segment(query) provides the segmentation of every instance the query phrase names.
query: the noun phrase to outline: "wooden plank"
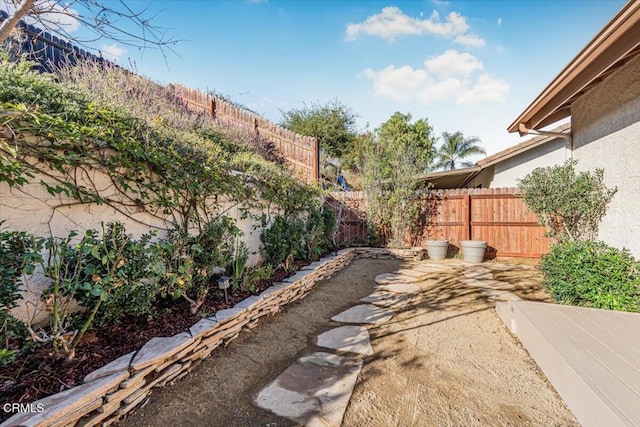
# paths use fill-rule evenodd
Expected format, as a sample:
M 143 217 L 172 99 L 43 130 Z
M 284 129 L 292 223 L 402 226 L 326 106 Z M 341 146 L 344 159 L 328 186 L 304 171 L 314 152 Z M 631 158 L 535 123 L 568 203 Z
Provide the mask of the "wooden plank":
M 573 340 L 575 323 L 566 321 L 562 314 L 577 310 L 583 310 L 589 318 L 597 310 L 578 307 L 570 307 L 523 301 L 496 304 L 496 309 L 500 317 L 513 333 L 517 335 L 532 356 L 581 423 L 586 426 L 640 425 L 640 395 L 638 391 L 640 384 L 634 384 L 631 391 L 609 371 L 610 365 L 615 362 L 606 356 L 601 359 L 589 357 L 590 342 L 583 342 L 588 348 L 579 351 L 580 345 Z M 609 330 L 610 334 L 618 335 L 624 332 L 614 328 Z M 636 359 L 634 368 L 636 372 L 640 371 L 640 363 Z M 630 316 L 640 321 L 640 315 L 625 313 Z M 605 316 L 613 313 L 605 312 Z
M 469 194 L 464 195 L 462 210 L 464 226 L 463 235 L 463 240 L 470 240 L 472 235 L 471 216 L 471 198 Z

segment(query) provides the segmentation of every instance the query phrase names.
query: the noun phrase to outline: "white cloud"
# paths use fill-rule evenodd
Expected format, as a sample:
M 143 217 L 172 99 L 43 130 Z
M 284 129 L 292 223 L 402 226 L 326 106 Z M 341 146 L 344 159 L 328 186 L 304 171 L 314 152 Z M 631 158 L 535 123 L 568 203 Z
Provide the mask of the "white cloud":
M 370 16 L 362 23 L 351 23 L 347 25 L 345 40 L 350 41 L 356 40 L 362 34 L 377 36 L 392 41 L 397 37 L 412 35 L 420 35 L 424 34 L 435 35 L 450 38 L 464 34 L 468 31 L 469 27 L 465 17 L 456 12 L 449 13 L 444 21 L 441 21 L 440 17 L 436 10 L 432 14 L 428 19 L 413 18 L 403 13 L 402 10 L 394 6 L 390 6 L 382 9 L 381 13 Z
M 449 50 L 441 55 L 425 60 L 424 67 L 415 69 L 408 65 L 397 67 L 391 65 L 379 70 L 366 69 L 361 75 L 373 82 L 375 97 L 384 97 L 407 103 L 414 102 L 421 104 L 428 104 L 439 101 L 453 101 L 459 104 L 468 105 L 478 102 L 489 102 L 504 101 L 510 89 L 510 85 L 504 81 L 487 73 L 481 74 L 475 77 L 474 72 L 483 70 L 484 66 L 480 60 L 470 54 Z
M 104 58 L 110 60 L 114 61 L 120 58 L 122 54 L 123 54 L 127 51 L 114 43 L 109 45 L 105 44 L 102 45 L 101 49 L 100 49 L 102 53 Z
M 502 24 L 502 18 L 500 18 L 502 17 L 498 18 L 497 23 L 498 26 L 501 26 Z
M 377 71 L 368 68 L 361 74 L 373 81 L 376 96 L 391 98 L 400 101 L 406 101 L 412 98 L 418 88 L 431 85 L 434 82 L 429 77 L 427 71 L 423 69 L 414 70 L 411 66 L 406 65 L 396 69 L 394 65 L 390 65 L 381 70 Z
M 485 46 L 485 40 L 475 35 L 471 34 L 462 34 L 457 36 L 454 40 L 455 43 L 461 44 L 468 47 L 481 47 Z
M 431 73 L 439 75 L 444 77 L 449 76 L 456 76 L 467 77 L 477 70 L 482 70 L 484 67 L 482 62 L 474 56 L 468 53 L 461 53 L 454 49 L 450 49 L 442 54 L 424 61 L 425 68 Z
M 478 79 L 470 90 L 464 92 L 459 95 L 458 101 L 463 104 L 468 105 L 475 102 L 482 101 L 501 101 L 505 100 L 510 88 L 509 84 L 489 74 L 485 74 L 479 75 Z

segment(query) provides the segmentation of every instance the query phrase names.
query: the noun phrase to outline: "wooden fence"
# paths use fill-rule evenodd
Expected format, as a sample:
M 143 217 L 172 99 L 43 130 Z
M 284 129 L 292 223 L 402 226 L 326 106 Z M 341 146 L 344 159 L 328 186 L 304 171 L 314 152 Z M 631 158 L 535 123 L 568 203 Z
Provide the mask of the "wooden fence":
M 460 240 L 481 240 L 488 242 L 487 258 L 499 256 L 528 257 L 539 257 L 549 251 L 549 240 L 545 235 L 545 228 L 539 225 L 536 216 L 527 209 L 519 189 L 514 188 L 432 190 L 439 201 L 437 213 L 430 218 L 428 225 L 423 231 L 423 239 L 444 239 L 449 241 L 451 253 L 455 253 L 460 249 Z M 356 224 L 356 220 L 352 218 L 343 227 L 338 240 L 348 243 L 366 239 L 365 219 L 359 217 L 360 225 Z M 346 204 L 351 204 L 356 211 L 362 211 L 365 203 L 364 196 L 360 192 L 358 197 L 348 197 L 344 199 Z
M 17 26 L 22 31 L 22 36 L 10 50 L 20 54 L 25 54 L 28 58 L 36 63 L 36 68 L 41 72 L 51 72 L 65 64 L 74 64 L 79 60 L 88 60 L 101 63 L 108 63 L 115 66 L 115 65 L 101 57 L 93 54 L 56 36 L 33 25 L 28 24 L 21 20 Z M 8 18 L 8 14 L 4 11 L 0 9 L 0 24 Z
M 283 128 L 272 122 L 240 108 L 222 99 L 197 90 L 191 89 L 178 84 L 172 84 L 177 93 L 183 100 L 189 108 L 202 113 L 208 114 L 221 124 L 235 127 L 251 133 L 261 140 L 271 143 L 282 158 L 308 182 L 315 182 L 319 180 L 319 144 L 317 138 L 301 135 Z

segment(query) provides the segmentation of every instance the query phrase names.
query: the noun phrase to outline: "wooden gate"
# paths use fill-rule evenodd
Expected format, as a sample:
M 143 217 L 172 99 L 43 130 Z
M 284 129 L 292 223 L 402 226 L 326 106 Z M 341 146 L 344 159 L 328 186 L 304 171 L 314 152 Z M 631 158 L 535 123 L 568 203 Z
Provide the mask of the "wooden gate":
M 539 257 L 549 251 L 549 240 L 545 235 L 545 228 L 539 225 L 536 216 L 528 210 L 522 198 L 521 192 L 516 188 L 497 188 L 493 189 L 473 189 L 433 190 L 435 198 L 439 200 L 436 214 L 432 216 L 422 234 L 424 239 L 445 239 L 450 242 L 452 253 L 459 251 L 461 240 L 482 240 L 488 243 L 487 257 L 492 258 L 496 256 L 529 257 Z M 363 193 L 352 192 L 348 197 L 342 196 L 342 202 L 352 207 L 353 211 L 343 222 L 340 229 L 339 241 L 348 244 L 359 243 L 366 240 L 366 221 L 362 214 L 365 201 Z M 354 211 L 361 214 L 355 216 Z
M 545 235 L 545 228 L 539 225 L 536 215 L 527 209 L 518 188 L 491 188 L 489 189 L 472 189 L 446 190 L 439 193 L 441 200 L 437 215 L 432 218 L 424 235 L 425 239 L 448 239 L 451 245 L 460 248 L 460 240 L 478 240 L 487 241 L 488 245 L 487 256 L 539 257 L 549 250 L 549 240 Z

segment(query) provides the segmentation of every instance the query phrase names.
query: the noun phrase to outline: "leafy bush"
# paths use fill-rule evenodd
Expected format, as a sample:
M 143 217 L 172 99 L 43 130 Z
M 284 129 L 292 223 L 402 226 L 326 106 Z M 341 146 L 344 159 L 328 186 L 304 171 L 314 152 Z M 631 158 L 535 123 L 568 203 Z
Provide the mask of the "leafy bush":
M 273 221 L 270 227 L 263 230 L 260 237 L 263 245 L 264 254 L 264 258 L 267 263 L 275 267 L 281 265 L 290 254 L 296 259 L 304 259 L 306 256 L 305 241 L 304 237 L 305 231 L 305 225 L 302 219 L 283 216 L 276 216 Z
M 332 240 L 333 231 L 335 226 L 335 218 L 332 209 L 325 205 L 320 208 L 313 208 L 307 217 L 305 225 L 306 233 L 304 237 L 307 250 L 306 259 L 313 261 L 318 259 L 333 247 Z
M 255 292 L 260 281 L 266 279 L 270 278 L 274 270 L 272 266 L 268 264 L 263 265 L 265 266 L 257 266 L 245 272 L 243 279 L 243 289 L 250 292 Z
M 627 250 L 621 250 L 609 246 L 603 242 L 595 241 L 568 241 L 553 245 L 549 253 L 542 258 L 541 267 L 544 274 L 544 283 L 546 288 L 558 303 L 624 311 L 640 312 L 640 262 L 635 261 Z
M 18 321 L 10 315 L 10 310 L 16 306 L 21 298 L 20 289 L 22 283 L 21 278 L 23 274 L 28 275 L 33 273 L 37 262 L 40 257 L 39 250 L 42 244 L 41 240 L 25 232 L 2 230 L 0 234 L 0 332 L 3 338 L 0 345 L 9 346 L 8 340 L 18 333 Z
M 189 247 L 194 263 L 194 268 L 197 274 L 194 275 L 194 285 L 200 287 L 207 286 L 213 273 L 216 268 L 226 269 L 233 261 L 236 250 L 236 242 L 243 233 L 235 224 L 234 220 L 226 216 L 221 216 L 216 219 L 211 221 L 204 226 L 200 234 L 196 236 L 189 236 L 186 243 Z
M 576 160 L 569 160 L 563 165 L 550 167 L 536 168 L 519 182 L 519 188 L 522 190 L 525 202 L 530 210 L 537 214 L 540 224 L 546 227 L 549 235 L 558 241 L 577 240 L 593 240 L 597 237 L 599 223 L 606 213 L 607 207 L 617 190 L 608 188 L 603 184 L 603 169 L 596 169 L 593 173 L 587 172 L 575 173 Z
M 115 282 L 110 292 L 105 295 L 97 295 L 93 292 L 80 293 L 75 296 L 84 307 L 93 307 L 99 297 L 104 300 L 95 315 L 95 323 L 100 324 L 107 322 L 117 322 L 125 315 L 141 316 L 152 313 L 159 290 L 157 277 L 163 269 L 162 260 L 155 244 L 150 243 L 154 234 L 143 234 L 138 241 L 126 233 L 123 224 L 116 222 L 107 224 L 101 239 L 96 241 L 97 245 L 92 247 L 92 252 L 83 261 L 84 273 L 91 276 L 92 281 L 102 283 L 105 277 L 111 277 Z M 116 265 L 105 262 L 111 257 L 117 257 L 121 260 Z

